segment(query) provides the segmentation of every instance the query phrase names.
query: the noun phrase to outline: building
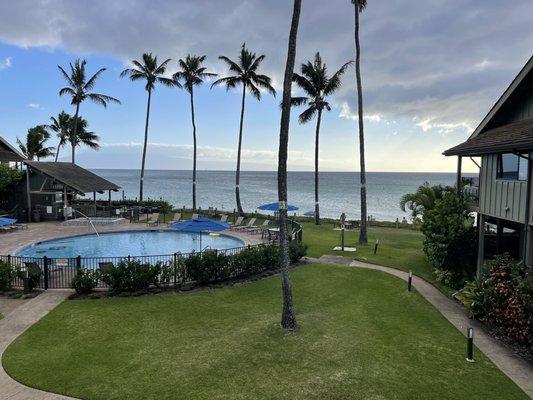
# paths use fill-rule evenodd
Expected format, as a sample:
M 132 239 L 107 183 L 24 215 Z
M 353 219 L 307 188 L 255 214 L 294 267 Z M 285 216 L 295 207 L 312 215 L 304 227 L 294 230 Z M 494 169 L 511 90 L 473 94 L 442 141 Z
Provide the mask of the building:
M 478 275 L 485 260 L 491 258 L 496 254 L 508 253 L 515 258 L 523 260 L 529 268 L 533 268 L 533 205 L 531 201 L 532 190 L 531 177 L 531 159 L 533 155 L 533 56 L 512 82 L 472 134 L 465 142 L 445 151 L 444 156 L 458 156 L 457 182 L 459 190 L 470 194 L 474 201 L 472 210 L 478 213 L 479 242 L 478 257 Z M 462 159 L 469 156 L 479 167 L 479 187 L 461 188 L 461 171 Z M 481 158 L 478 164 L 474 158 Z
M 96 215 L 96 193 L 108 193 L 109 203 L 111 202 L 111 191 L 118 191 L 119 186 L 73 163 L 57 162 L 41 162 L 28 160 L 14 148 L 4 139 L 0 136 L 0 163 L 6 163 L 25 172 L 22 180 L 5 198 L 2 207 L 4 212 L 9 214 L 20 220 L 60 220 L 65 218 L 65 212 L 74 197 L 92 194 L 94 202 L 94 215 Z

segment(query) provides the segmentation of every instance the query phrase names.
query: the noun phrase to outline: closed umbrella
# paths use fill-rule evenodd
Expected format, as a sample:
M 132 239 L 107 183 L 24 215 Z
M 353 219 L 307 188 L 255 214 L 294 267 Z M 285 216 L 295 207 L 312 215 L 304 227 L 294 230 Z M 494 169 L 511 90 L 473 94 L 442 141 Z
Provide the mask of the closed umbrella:
M 10 218 L 6 217 L 0 217 L 0 226 L 6 226 L 15 224 L 17 221 L 17 219 Z

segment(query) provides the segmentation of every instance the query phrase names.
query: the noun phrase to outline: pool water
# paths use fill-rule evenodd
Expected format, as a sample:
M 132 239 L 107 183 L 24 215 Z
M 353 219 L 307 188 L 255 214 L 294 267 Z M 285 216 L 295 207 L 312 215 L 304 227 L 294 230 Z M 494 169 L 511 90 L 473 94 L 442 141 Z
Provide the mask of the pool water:
M 176 252 L 187 253 L 200 250 L 200 234 L 174 231 L 170 230 L 160 231 L 142 231 L 101 233 L 99 237 L 94 234 L 55 239 L 41 242 L 27 246 L 18 252 L 17 256 L 34 257 L 64 258 L 83 257 L 116 257 L 172 254 Z M 209 247 L 215 249 L 225 249 L 243 246 L 244 242 L 239 239 L 225 235 L 211 236 L 207 233 L 203 233 L 201 240 L 202 249 Z

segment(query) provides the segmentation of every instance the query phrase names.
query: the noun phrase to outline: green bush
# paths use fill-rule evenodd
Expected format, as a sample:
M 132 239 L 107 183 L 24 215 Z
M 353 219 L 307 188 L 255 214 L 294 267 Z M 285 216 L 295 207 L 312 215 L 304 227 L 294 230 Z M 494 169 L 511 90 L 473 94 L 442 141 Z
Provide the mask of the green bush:
M 77 293 L 82 294 L 86 294 L 91 292 L 98 284 L 100 277 L 100 271 L 96 270 L 85 270 L 79 267 L 76 272 L 76 276 L 72 280 L 70 285 Z
M 12 288 L 13 279 L 15 278 L 15 272 L 12 267 L 11 264 L 5 261 L 0 261 L 0 291 L 4 291 L 8 290 Z
M 308 245 L 302 242 L 292 241 L 291 241 L 289 245 L 289 256 L 291 264 L 294 264 L 300 261 L 300 259 L 306 255 L 307 253 Z
M 533 343 L 533 277 L 527 273 L 527 269 L 522 262 L 512 260 L 508 255 L 498 256 L 487 264 L 487 270 L 481 279 L 469 283 L 463 294 L 471 311 L 473 317 L 486 322 L 493 327 L 500 329 L 507 335 L 519 343 L 529 345 L 531 350 Z
M 421 229 L 425 237 L 423 249 L 433 267 L 440 271 L 439 275 L 444 279 L 444 283 L 455 288 L 461 288 L 465 281 L 474 277 L 477 255 L 477 233 L 464 200 L 453 193 L 448 193 L 442 199 L 437 201 L 434 208 L 425 214 Z
M 159 283 L 159 277 L 161 270 L 161 264 L 149 265 L 151 264 L 144 264 L 136 260 L 130 260 L 126 261 L 122 261 L 115 266 L 106 267 L 102 272 L 102 281 L 110 287 L 110 291 L 114 293 L 131 292 L 144 289 L 148 289 L 151 284 L 158 285 Z

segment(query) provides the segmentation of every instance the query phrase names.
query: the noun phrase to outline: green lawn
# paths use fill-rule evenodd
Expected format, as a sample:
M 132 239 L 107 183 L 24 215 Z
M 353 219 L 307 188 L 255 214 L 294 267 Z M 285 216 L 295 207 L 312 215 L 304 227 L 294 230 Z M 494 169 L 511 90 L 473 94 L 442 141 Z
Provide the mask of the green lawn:
M 295 306 L 301 329 L 298 333 L 283 333 L 279 327 L 280 297 L 279 277 L 274 277 L 229 288 L 139 297 L 68 301 L 62 303 L 9 346 L 2 360 L 7 372 L 16 379 L 28 385 L 85 399 L 340 399 L 485 399 L 528 399 L 523 393 L 479 352 L 475 353 L 476 363 L 470 364 L 465 361 L 465 338 L 416 292 L 406 293 L 404 282 L 381 272 L 333 266 L 311 265 L 298 268 L 293 272 Z

